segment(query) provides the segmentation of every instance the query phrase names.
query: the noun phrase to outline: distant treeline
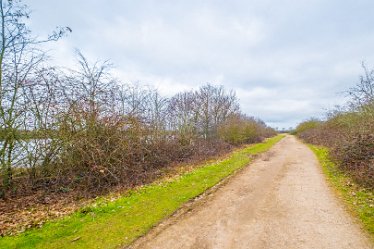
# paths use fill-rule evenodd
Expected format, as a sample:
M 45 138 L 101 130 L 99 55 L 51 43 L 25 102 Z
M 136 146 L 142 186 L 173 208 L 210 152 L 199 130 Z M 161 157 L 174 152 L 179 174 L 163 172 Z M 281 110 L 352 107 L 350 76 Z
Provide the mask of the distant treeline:
M 50 67 L 42 47 L 43 43 L 56 40 L 62 37 L 71 28 L 62 28 L 55 32 L 46 40 L 40 41 L 33 38 L 24 21 L 29 15 L 27 8 L 18 1 L 0 1 L 2 7 L 0 13 L 3 33 L 0 37 L 0 67 L 0 170 L 1 174 L 0 197 L 11 195 L 27 195 L 39 190 L 50 191 L 68 191 L 76 189 L 88 194 L 106 191 L 115 186 L 133 186 L 150 180 L 159 175 L 163 168 L 176 163 L 193 159 L 204 158 L 226 151 L 233 145 L 256 142 L 275 134 L 274 130 L 268 127 L 260 120 L 241 114 L 237 99 L 233 91 L 228 91 L 221 86 L 207 84 L 194 91 L 181 92 L 170 98 L 165 98 L 155 89 L 120 82 L 111 76 L 110 64 L 103 62 L 90 63 L 81 53 L 77 53 L 78 66 L 73 69 L 65 69 Z
M 350 174 L 355 178 L 357 182 L 363 186 L 374 189 L 374 70 L 368 70 L 363 64 L 364 74 L 358 84 L 347 92 L 351 97 L 347 105 L 338 109 L 329 112 L 326 120 L 311 119 L 298 125 L 296 132 L 298 136 L 308 142 L 315 144 L 323 145 L 331 148 L 331 155 L 339 165 L 341 169 Z

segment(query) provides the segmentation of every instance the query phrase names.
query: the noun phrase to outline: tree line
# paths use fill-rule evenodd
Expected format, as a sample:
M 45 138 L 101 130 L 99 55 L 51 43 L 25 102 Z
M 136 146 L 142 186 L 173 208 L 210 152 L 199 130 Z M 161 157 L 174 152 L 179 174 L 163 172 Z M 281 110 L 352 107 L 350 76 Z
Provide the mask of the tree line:
M 123 83 L 111 76 L 111 63 L 98 61 L 91 63 L 82 53 L 77 52 L 77 67 L 69 69 L 50 66 L 47 56 L 43 49 L 43 44 L 58 40 L 71 31 L 70 27 L 60 27 L 44 40 L 33 37 L 26 24 L 30 14 L 27 7 L 20 1 L 0 0 L 1 35 L 0 40 L 0 170 L 1 174 L 0 197 L 31 194 L 38 190 L 60 192 L 65 192 L 77 189 L 88 194 L 104 191 L 113 186 L 123 186 L 130 187 L 152 180 L 160 174 L 163 168 L 176 163 L 201 158 L 206 158 L 228 150 L 231 146 L 258 141 L 275 134 L 274 130 L 268 127 L 260 120 L 242 114 L 235 93 L 220 86 L 205 84 L 198 89 L 179 93 L 169 98 L 164 97 L 155 88 Z

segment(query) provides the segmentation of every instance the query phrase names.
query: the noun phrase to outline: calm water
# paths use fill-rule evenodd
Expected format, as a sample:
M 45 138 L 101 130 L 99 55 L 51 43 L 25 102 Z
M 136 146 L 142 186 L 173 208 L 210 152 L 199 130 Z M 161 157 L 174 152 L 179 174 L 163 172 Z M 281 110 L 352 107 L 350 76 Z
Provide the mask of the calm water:
M 51 150 L 52 140 L 50 139 L 34 139 L 21 141 L 16 142 L 16 144 L 12 154 L 12 161 L 13 167 L 17 167 L 28 168 L 36 166 L 42 163 L 45 157 Z M 3 147 L 3 143 L 4 142 L 0 141 L 0 149 L 4 148 Z M 8 157 L 6 155 L 5 160 L 8 160 Z

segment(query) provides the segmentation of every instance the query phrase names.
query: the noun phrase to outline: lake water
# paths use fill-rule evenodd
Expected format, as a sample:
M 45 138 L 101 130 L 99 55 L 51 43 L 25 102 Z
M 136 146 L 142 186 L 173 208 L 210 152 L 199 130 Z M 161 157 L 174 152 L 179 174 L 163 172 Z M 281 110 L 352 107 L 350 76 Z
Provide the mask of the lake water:
M 14 149 L 12 153 L 12 157 L 11 159 L 13 167 L 22 168 L 29 168 L 34 167 L 41 164 L 45 158 L 46 155 L 51 151 L 52 143 L 52 139 L 34 139 L 21 141 L 16 142 Z M 0 141 L 0 149 L 2 149 L 4 145 L 4 142 Z M 4 160 L 8 160 L 7 152 L 6 155 Z

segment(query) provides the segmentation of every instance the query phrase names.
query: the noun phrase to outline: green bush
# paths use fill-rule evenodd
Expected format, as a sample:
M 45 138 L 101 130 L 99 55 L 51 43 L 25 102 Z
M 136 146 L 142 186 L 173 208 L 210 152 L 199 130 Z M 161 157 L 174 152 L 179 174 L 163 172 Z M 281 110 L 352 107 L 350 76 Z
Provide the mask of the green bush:
M 263 140 L 263 138 L 269 137 L 275 135 L 276 132 L 271 128 L 266 126 L 261 120 L 257 120 L 253 118 L 242 115 L 236 114 L 238 115 L 233 115 L 228 118 L 224 123 L 219 126 L 218 131 L 219 137 L 223 140 L 231 144 L 238 145 L 238 144 L 259 142 Z

